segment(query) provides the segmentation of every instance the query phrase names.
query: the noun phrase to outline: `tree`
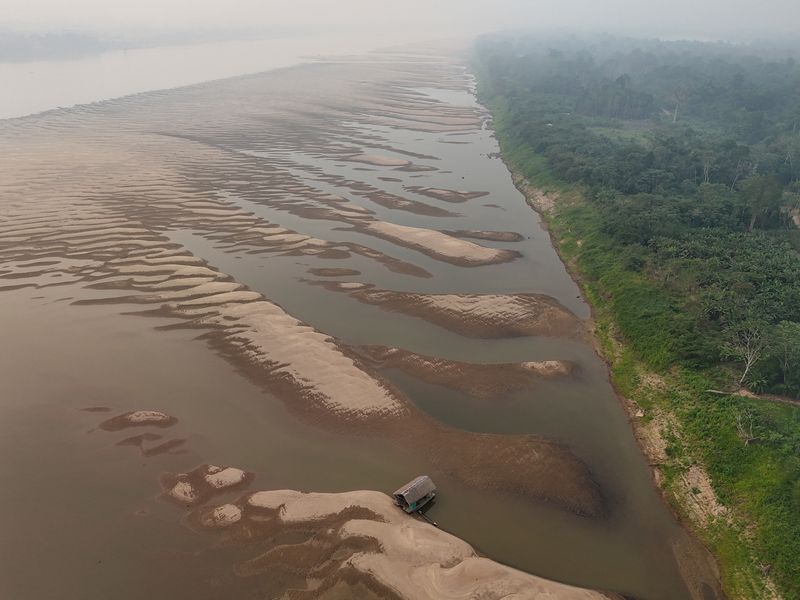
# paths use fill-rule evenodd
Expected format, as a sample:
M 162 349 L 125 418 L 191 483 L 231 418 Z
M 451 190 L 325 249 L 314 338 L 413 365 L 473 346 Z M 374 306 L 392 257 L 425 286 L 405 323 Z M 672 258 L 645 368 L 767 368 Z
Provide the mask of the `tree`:
M 735 168 L 733 171 L 733 175 L 730 189 L 734 191 L 736 184 L 742 176 L 747 175 L 754 172 L 754 167 L 752 162 L 745 160 L 739 160 L 736 164 Z
M 789 374 L 800 372 L 800 323 L 789 321 L 782 321 L 776 326 L 773 338 L 772 350 L 772 354 L 777 359 L 782 375 L 784 385 L 788 384 Z
M 742 186 L 742 192 L 743 198 L 750 211 L 750 219 L 748 231 L 752 232 L 758 221 L 778 213 L 780 209 L 783 196 L 783 185 L 775 176 L 758 175 L 747 178 Z
M 672 122 L 676 123 L 678 119 L 680 107 L 688 97 L 688 93 L 685 89 L 681 88 L 677 88 L 672 91 L 672 98 L 675 103 Z
M 763 358 L 767 345 L 767 332 L 768 326 L 762 322 L 754 319 L 750 319 L 726 328 L 725 333 L 726 340 L 723 345 L 722 350 L 723 356 L 734 359 L 742 363 L 743 371 L 738 384 L 743 385 L 754 366 Z
M 796 134 L 779 140 L 778 146 L 783 158 L 784 163 L 788 166 L 789 177 L 792 182 L 797 180 L 798 173 L 800 165 L 800 135 Z
M 792 124 L 792 134 L 796 134 L 800 133 L 800 105 L 792 112 L 790 119 Z

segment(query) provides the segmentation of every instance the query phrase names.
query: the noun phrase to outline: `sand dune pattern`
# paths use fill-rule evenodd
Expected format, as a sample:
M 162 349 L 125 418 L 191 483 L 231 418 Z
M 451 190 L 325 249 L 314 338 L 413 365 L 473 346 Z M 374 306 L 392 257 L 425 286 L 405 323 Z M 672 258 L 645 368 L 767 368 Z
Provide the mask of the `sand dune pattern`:
M 320 65 L 272 77 L 236 79 L 223 85 L 194 86 L 154 99 L 146 95 L 2 125 L 0 182 L 0 291 L 57 286 L 89 312 L 96 303 L 117 303 L 121 310 L 160 317 L 159 326 L 196 328 L 215 349 L 284 400 L 293 413 L 317 426 L 360 434 L 381 435 L 427 457 L 432 467 L 469 485 L 514 494 L 588 516 L 604 512 L 603 498 L 587 467 L 564 446 L 533 436 L 509 436 L 472 433 L 446 427 L 417 410 L 412 403 L 337 341 L 298 320 L 281 307 L 189 251 L 179 240 L 185 232 L 206 239 L 225 252 L 301 258 L 336 265 L 355 254 L 399 273 L 430 276 L 423 268 L 355 242 L 323 239 L 320 233 L 299 231 L 304 225 L 292 216 L 303 206 L 342 224 L 466 267 L 508 261 L 513 254 L 425 228 L 401 226 L 377 218 L 354 201 L 340 198 L 287 171 L 275 157 L 303 149 L 343 159 L 354 156 L 353 146 L 369 147 L 371 137 L 343 124 L 357 116 L 364 125 L 399 126 L 420 131 L 455 132 L 477 127 L 481 119 L 472 109 L 446 106 L 413 90 L 420 86 L 463 86 L 463 75 L 446 67 L 413 68 L 366 64 L 354 70 L 346 65 Z M 554 303 L 532 296 L 406 296 L 371 290 L 357 298 L 395 310 L 414 310 L 470 335 L 531 335 L 578 327 L 576 319 Z M 340 69 L 323 104 L 280 92 L 285 87 L 315 88 L 315 69 Z M 244 115 L 227 109 L 226 99 L 252 101 Z M 369 165 L 376 169 L 398 169 L 412 166 Z M 365 71 L 371 84 L 361 85 Z
M 84 244 L 69 243 L 67 254 L 85 256 L 79 267 L 71 257 L 62 274 L 72 276 L 106 292 L 115 289 L 127 290 L 124 296 L 101 295 L 76 301 L 85 304 L 111 302 L 150 306 L 144 312 L 182 319 L 183 326 L 203 328 L 212 344 L 232 360 L 248 368 L 251 375 L 287 399 L 289 407 L 301 417 L 324 426 L 364 432 L 381 433 L 429 456 L 433 464 L 468 484 L 510 492 L 553 503 L 580 514 L 597 514 L 603 511 L 601 495 L 585 467 L 562 446 L 531 436 L 504 436 L 463 432 L 446 428 L 414 409 L 410 402 L 375 375 L 370 373 L 329 337 L 301 323 L 274 304 L 167 241 L 151 234 L 146 241 L 134 238 L 128 247 L 128 238 L 101 243 L 91 239 Z M 59 270 L 51 264 L 47 271 L 53 275 Z M 524 466 L 525 476 L 520 477 L 520 465 Z M 120 257 L 119 245 L 127 249 Z
M 468 543 L 396 508 L 390 497 L 378 491 L 361 490 L 342 493 L 310 493 L 284 489 L 246 492 L 236 499 L 219 504 L 212 503 L 215 497 L 241 491 L 251 486 L 256 475 L 238 467 L 203 464 L 185 473 L 166 473 L 161 477 L 162 499 L 185 508 L 184 523 L 197 532 L 221 536 L 225 545 L 241 545 L 230 567 L 235 577 L 249 580 L 260 595 L 289 600 L 358 597 L 367 600 L 469 599 L 499 600 L 510 597 L 528 600 L 618 600 L 617 596 L 562 584 L 510 568 L 478 555 Z M 125 413 L 103 423 L 139 422 L 144 427 L 158 427 L 159 421 L 177 422 L 176 418 L 157 411 L 136 410 Z M 118 429 L 100 426 L 115 433 Z M 126 445 L 128 437 L 116 445 Z

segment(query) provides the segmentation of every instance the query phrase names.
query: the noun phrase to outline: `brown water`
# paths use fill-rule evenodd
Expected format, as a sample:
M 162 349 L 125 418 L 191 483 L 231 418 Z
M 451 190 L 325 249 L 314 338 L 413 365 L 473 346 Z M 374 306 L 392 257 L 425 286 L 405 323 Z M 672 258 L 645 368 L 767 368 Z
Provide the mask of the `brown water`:
M 583 319 L 589 311 L 555 253 L 537 217 L 513 185 L 462 68 L 449 58 L 392 55 L 360 61 L 305 66 L 0 123 L 2 149 L 19 157 L 0 182 L 0 282 L 1 380 L 0 411 L 0 597 L 19 598 L 251 597 L 259 582 L 233 576 L 231 566 L 243 551 L 181 525 L 181 510 L 159 499 L 159 473 L 186 471 L 201 463 L 233 464 L 256 473 L 255 489 L 345 490 L 374 488 L 388 492 L 423 471 L 438 483 L 441 495 L 430 516 L 492 558 L 548 578 L 654 600 L 689 598 L 675 559 L 692 545 L 659 498 L 602 363 L 587 342 L 552 337 L 468 338 L 421 318 L 389 312 L 311 283 L 309 268 L 351 268 L 361 275 L 338 279 L 365 282 L 382 289 L 424 293 L 541 293 L 552 297 Z M 432 356 L 477 363 L 564 359 L 579 365 L 575 377 L 541 381 L 530 389 L 483 401 L 388 368 L 382 371 L 417 407 L 444 425 L 466 431 L 538 435 L 560 441 L 588 465 L 606 500 L 605 515 L 594 519 L 526 499 L 467 486 L 414 453 L 370 435 L 345 434 L 295 417 L 290 405 L 236 371 L 237 361 L 216 355 L 194 330 L 162 328 L 178 319 L 124 314 L 142 307 L 116 304 L 75 305 L 74 300 L 119 296 L 120 291 L 90 289 L 88 270 L 35 275 L 26 260 L 112 261 L 129 253 L 116 241 L 99 251 L 12 233 L 27 227 L 21 207 L 38 198 L 71 226 L 97 214 L 144 228 L 160 247 L 174 243 L 343 345 L 389 345 Z M 391 223 L 441 230 L 495 230 L 521 233 L 522 242 L 474 242 L 521 253 L 515 261 L 478 267 L 456 266 L 409 247 L 353 230 L 350 222 L 303 213 L 300 206 L 325 207 L 323 193 L 333 193 Z M 335 244 L 358 244 L 429 272 L 428 278 L 388 270 L 386 262 L 363 253 L 328 258 L 285 246 L 277 253 L 252 244 L 237 217 L 210 224 L 176 201 L 223 200 L 250 221 L 273 224 Z M 185 438 L 181 453 L 143 458 L 133 448 L 113 446 L 124 436 L 94 429 L 105 414 L 80 411 L 87 406 L 106 406 L 115 413 L 142 408 L 160 409 L 180 419 L 164 438 Z M 474 120 L 457 126 L 400 118 L 402 106 L 426 106 L 433 100 Z M 377 204 L 357 191 L 365 185 L 452 213 L 445 216 L 427 216 Z M 432 170 L 408 170 L 347 161 L 353 151 L 407 159 Z M 484 196 L 453 204 L 409 191 L 409 186 L 489 192 Z

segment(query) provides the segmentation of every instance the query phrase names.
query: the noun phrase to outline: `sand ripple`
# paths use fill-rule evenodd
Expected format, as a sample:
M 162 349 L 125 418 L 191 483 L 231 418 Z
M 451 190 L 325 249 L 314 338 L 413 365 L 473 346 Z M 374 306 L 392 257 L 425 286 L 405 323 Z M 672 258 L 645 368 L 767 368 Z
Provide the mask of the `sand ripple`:
M 317 94 L 297 94 L 298 89 L 317 90 L 314 70 L 297 69 L 272 77 L 241 78 L 219 86 L 197 86 L 159 96 L 138 96 L 88 108 L 0 124 L 0 291 L 59 286 L 91 315 L 97 304 L 119 304 L 120 310 L 160 318 L 159 326 L 194 328 L 215 349 L 261 385 L 278 395 L 293 413 L 316 426 L 363 435 L 381 435 L 465 484 L 517 495 L 589 516 L 603 513 L 603 499 L 588 469 L 564 446 L 535 437 L 489 435 L 448 429 L 423 413 L 350 350 L 207 261 L 189 249 L 198 239 L 218 251 L 276 269 L 264 279 L 264 289 L 281 285 L 282 269 L 317 267 L 344 268 L 350 258 L 406 275 L 431 277 L 426 269 L 391 255 L 399 247 L 411 247 L 437 260 L 470 267 L 511 260 L 516 254 L 427 228 L 397 224 L 384 212 L 397 210 L 436 217 L 458 217 L 436 206 L 439 200 L 464 201 L 483 193 L 427 189 L 412 201 L 399 185 L 390 193 L 349 174 L 344 180 L 329 177 L 330 166 L 356 158 L 365 169 L 411 178 L 436 168 L 434 157 L 402 157 L 367 128 L 380 125 L 449 133 L 475 131 L 482 119 L 473 108 L 448 106 L 414 90 L 423 85 L 463 87 L 463 73 L 448 66 L 362 65 L 356 69 L 340 65 L 331 93 L 322 102 Z M 547 334 L 576 321 L 551 301 L 524 295 L 481 297 L 408 295 L 349 287 L 345 281 L 342 289 L 390 310 L 409 311 L 467 334 L 484 336 Z M 171 482 L 175 497 L 187 502 L 202 499 L 207 482 L 188 476 Z M 304 170 L 299 163 L 303 155 L 316 164 Z
M 585 335 L 583 325 L 577 317 L 551 297 L 539 294 L 422 294 L 375 289 L 362 283 L 355 287 L 348 286 L 348 282 L 337 282 L 327 281 L 319 283 L 327 289 L 345 292 L 362 302 L 378 306 L 385 310 L 419 317 L 466 336 L 482 338 L 494 338 L 528 336 L 547 336 L 575 338 Z
M 416 354 L 403 349 L 378 346 L 370 346 L 360 350 L 379 367 L 399 369 L 413 376 L 433 384 L 445 386 L 478 398 L 489 399 L 496 399 L 515 391 L 531 387 L 540 379 L 551 379 L 569 376 L 575 371 L 575 365 L 565 360 L 533 361 L 518 363 L 495 363 L 483 364 L 469 363 Z
M 308 541 L 287 545 L 276 542 L 262 554 L 237 567 L 241 574 L 267 573 L 276 568 L 301 570 L 312 575 L 305 590 L 293 590 L 292 598 L 322 597 L 324 591 L 343 584 L 347 587 L 360 583 L 383 597 L 412 600 L 471 599 L 498 600 L 506 598 L 525 600 L 608 600 L 609 596 L 593 591 L 557 583 L 510 568 L 480 556 L 465 542 L 418 519 L 401 512 L 385 494 L 372 491 L 356 491 L 336 494 L 302 493 L 292 490 L 259 491 L 238 501 L 203 512 L 199 520 L 211 529 L 235 524 L 236 530 L 228 534 L 234 539 L 277 540 L 280 535 L 295 530 L 310 530 L 316 532 Z

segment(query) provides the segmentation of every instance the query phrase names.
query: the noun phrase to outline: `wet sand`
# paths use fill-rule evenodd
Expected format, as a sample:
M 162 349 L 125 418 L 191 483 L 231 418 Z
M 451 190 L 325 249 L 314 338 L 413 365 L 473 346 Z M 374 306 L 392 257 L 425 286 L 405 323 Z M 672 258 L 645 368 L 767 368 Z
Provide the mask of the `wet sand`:
M 544 336 L 566 338 L 585 336 L 583 326 L 577 318 L 551 297 L 534 294 L 483 295 L 471 294 L 416 294 L 386 290 L 372 289 L 369 285 L 356 282 L 323 282 L 323 286 L 331 290 L 348 292 L 351 296 L 362 302 L 378 306 L 384 310 L 416 316 L 465 336 L 484 338 L 503 338 L 525 336 Z
M 4 519 L 38 524 L 29 531 L 9 522 L 14 551 L 4 547 L 2 578 L 16 595 L 31 585 L 35 597 L 53 596 L 47 579 L 31 584 L 31 570 L 68 573 L 76 598 L 104 597 L 115 587 L 126 590 L 120 597 L 167 596 L 216 597 L 214 590 L 252 596 L 265 590 L 264 570 L 278 572 L 275 595 L 305 584 L 263 559 L 241 566 L 242 540 L 215 541 L 213 532 L 250 523 L 240 489 L 255 481 L 272 489 L 344 492 L 355 489 L 391 490 L 422 471 L 438 481 L 442 498 L 432 510 L 448 529 L 491 558 L 546 578 L 646 598 L 689 598 L 715 582 L 704 568 L 682 581 L 679 560 L 695 552 L 658 497 L 601 365 L 585 336 L 587 308 L 501 163 L 488 157 L 497 148 L 469 91 L 473 80 L 455 58 L 387 53 L 348 61 L 317 64 L 0 122 L 0 262 L 0 311 L 9 340 L 2 374 L 10 392 L 3 405 L 4 480 L 17 482 L 1 496 Z M 354 590 L 414 597 L 432 592 L 439 557 L 404 567 L 429 572 L 428 584 L 407 590 L 364 535 L 327 537 L 325 549 L 347 548 L 371 576 L 324 573 L 331 598 Z M 464 563 L 507 585 L 532 585 L 533 578 L 488 561 L 475 563 L 469 547 L 448 536 Z M 598 597 L 534 579 L 561 597 Z M 95 547 L 116 558 L 100 575 Z M 47 535 L 53 549 L 33 558 L 41 535 Z M 152 560 L 169 574 L 145 581 Z M 80 525 L 45 528 L 70 516 Z M 340 532 L 352 527 L 352 515 L 335 523 Z M 395 517 L 383 515 L 390 541 Z M 179 514 L 185 504 L 199 509 L 184 519 Z
M 513 392 L 533 387 L 537 379 L 550 379 L 567 377 L 574 373 L 576 367 L 574 363 L 562 360 L 542 361 L 532 361 L 516 363 L 469 363 L 419 355 L 397 348 L 390 348 L 379 346 L 371 346 L 359 350 L 379 368 L 388 368 L 399 369 L 412 376 L 432 384 L 445 386 L 471 396 L 488 400 L 495 398 L 501 398 Z

